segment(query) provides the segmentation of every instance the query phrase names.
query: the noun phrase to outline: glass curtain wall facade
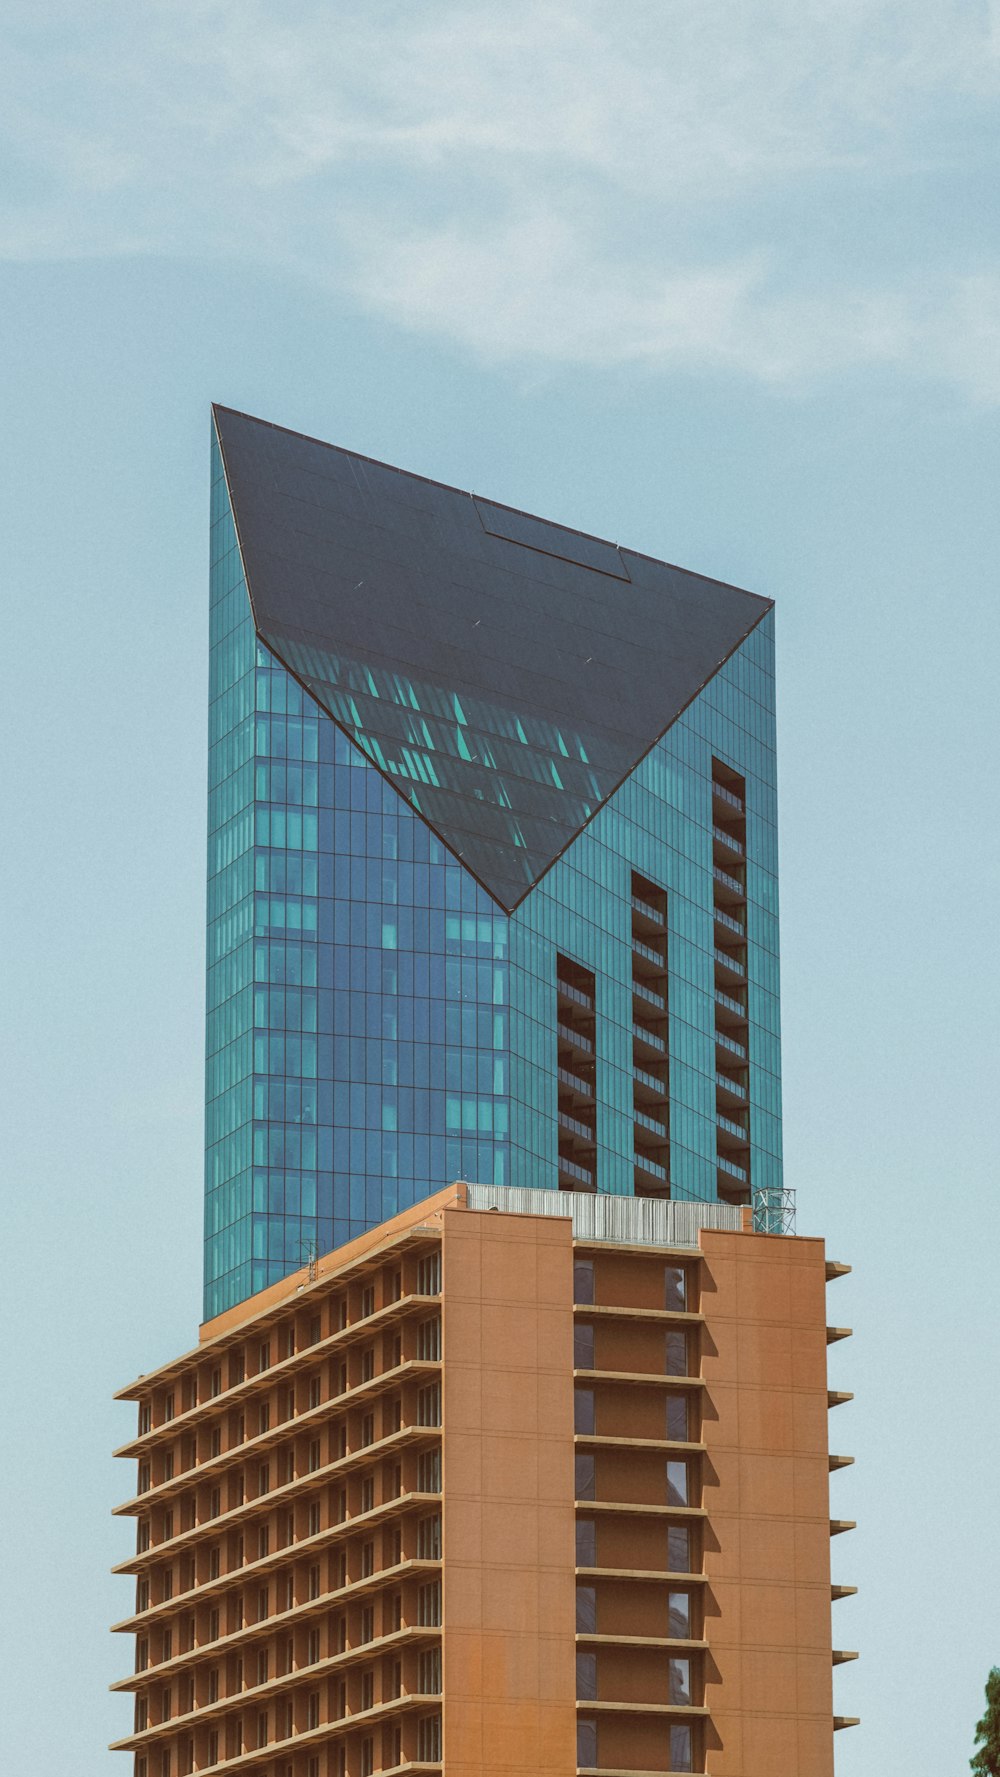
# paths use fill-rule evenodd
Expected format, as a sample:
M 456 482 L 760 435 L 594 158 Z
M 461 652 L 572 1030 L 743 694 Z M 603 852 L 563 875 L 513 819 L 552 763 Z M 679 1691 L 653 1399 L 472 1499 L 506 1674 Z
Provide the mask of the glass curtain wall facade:
M 600 723 L 513 703 L 511 663 L 486 658 L 480 680 L 438 693 L 400 661 L 366 658 L 363 695 L 352 692 L 341 656 L 316 649 L 317 580 L 266 643 L 247 538 L 259 500 L 220 452 L 218 430 L 242 417 L 220 413 L 213 432 L 206 1129 L 206 1319 L 454 1179 L 707 1199 L 781 1183 L 773 625 L 768 603 L 755 600 L 743 634 L 697 644 L 727 653 L 714 669 L 699 656 L 686 669 L 692 695 L 661 673 L 665 733 L 622 737 L 602 710 Z M 742 885 L 742 937 L 718 924 L 719 816 L 712 779 L 721 769 L 738 788 L 743 822 L 725 852 Z M 543 571 L 601 595 L 612 578 L 617 597 L 641 580 L 642 557 L 596 568 L 585 551 L 613 547 L 559 532 L 572 564 L 544 555 Z M 537 539 L 552 547 L 545 521 L 459 507 L 492 549 L 535 564 Z M 738 1054 L 719 1048 L 719 994 L 742 1009 Z M 420 502 L 453 492 L 374 465 Z M 315 452 L 325 448 L 243 419 L 266 435 Z M 543 583 L 527 586 L 525 613 L 549 596 Z M 478 701 L 492 674 L 507 698 Z M 721 1157 L 720 1117 L 731 1129 L 728 1166 Z M 335 612 L 338 647 L 353 624 Z M 394 645 L 382 612 L 378 646 Z M 720 976 L 720 938 L 732 961 Z

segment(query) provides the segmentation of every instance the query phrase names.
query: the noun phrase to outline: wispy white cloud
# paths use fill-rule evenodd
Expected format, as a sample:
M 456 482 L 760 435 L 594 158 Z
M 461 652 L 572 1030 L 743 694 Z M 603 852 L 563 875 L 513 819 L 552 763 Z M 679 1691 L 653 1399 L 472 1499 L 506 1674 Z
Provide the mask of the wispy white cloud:
M 909 182 L 929 169 L 975 167 L 984 155 L 982 124 L 999 86 L 997 7 L 960 0 L 624 0 L 509 0 L 503 5 L 303 0 L 150 0 L 140 9 L 119 0 L 57 1 L 43 13 L 16 12 L 6 59 L 9 193 L 0 206 L 0 253 L 10 258 L 139 252 L 244 255 L 321 280 L 402 326 L 447 337 L 485 356 L 573 364 L 732 371 L 784 386 L 857 365 L 936 374 L 978 396 L 1000 400 L 995 313 L 1000 270 L 971 238 L 948 276 L 934 266 L 934 235 L 912 236 L 908 257 L 866 241 L 830 257 L 822 206 L 850 214 L 857 192 L 885 207 L 887 237 L 894 241 Z

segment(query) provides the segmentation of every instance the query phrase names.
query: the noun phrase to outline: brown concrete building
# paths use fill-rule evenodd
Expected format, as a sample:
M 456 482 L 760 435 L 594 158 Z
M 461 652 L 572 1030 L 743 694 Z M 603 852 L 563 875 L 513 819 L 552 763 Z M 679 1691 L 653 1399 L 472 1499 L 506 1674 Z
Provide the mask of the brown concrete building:
M 831 1622 L 830 1536 L 850 1526 L 830 1517 L 829 1472 L 850 1459 L 829 1454 L 827 1344 L 845 1331 L 827 1324 L 825 1285 L 847 1268 L 826 1262 L 822 1241 L 752 1233 L 746 1209 L 457 1185 L 440 1193 L 202 1327 L 199 1347 L 120 1391 L 138 1404 L 137 1436 L 118 1453 L 138 1462 L 137 1489 L 119 1511 L 137 1519 L 136 1554 L 118 1569 L 135 1578 L 135 1612 L 116 1626 L 136 1639 L 135 1671 L 115 1688 L 135 1693 L 134 1731 L 116 1744 L 133 1756 L 135 1777 L 241 1772 L 248 1777 L 369 1777 L 369 1773 L 448 1773 L 448 1777 L 624 1777 L 697 1771 L 720 1777 L 831 1777 L 835 1716 Z

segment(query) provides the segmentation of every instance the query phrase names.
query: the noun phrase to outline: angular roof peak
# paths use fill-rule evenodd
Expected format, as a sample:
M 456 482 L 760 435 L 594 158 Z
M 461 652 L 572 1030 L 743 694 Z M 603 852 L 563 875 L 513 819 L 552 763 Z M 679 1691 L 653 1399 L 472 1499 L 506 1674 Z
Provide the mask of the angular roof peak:
M 528 514 L 218 406 L 213 409 L 256 629 L 262 641 L 506 910 L 511 912 L 769 609 L 771 601 Z

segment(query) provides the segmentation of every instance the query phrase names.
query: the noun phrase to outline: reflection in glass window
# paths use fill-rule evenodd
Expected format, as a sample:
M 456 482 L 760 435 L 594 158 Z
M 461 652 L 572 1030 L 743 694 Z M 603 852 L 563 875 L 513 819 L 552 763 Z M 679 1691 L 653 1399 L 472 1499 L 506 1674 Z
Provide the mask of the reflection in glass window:
M 596 1522 L 592 1519 L 576 1519 L 576 1565 L 580 1567 L 596 1567 Z
M 592 1500 L 596 1498 L 596 1462 L 593 1454 L 577 1454 L 575 1458 L 575 1496 L 577 1500 Z
M 669 1459 L 666 1464 L 667 1496 L 667 1504 L 685 1506 L 689 1503 L 689 1486 L 688 1463 L 682 1459 Z
M 691 1596 L 687 1591 L 671 1591 L 668 1595 L 668 1635 L 675 1639 L 688 1639 L 691 1635 Z
M 576 1654 L 576 1694 L 578 1700 L 596 1700 L 598 1695 L 597 1686 L 597 1652 L 585 1651 Z
M 668 1701 L 673 1704 L 688 1705 L 692 1703 L 690 1661 L 687 1657 L 669 1657 L 668 1662 Z
M 689 1373 L 688 1364 L 688 1336 L 686 1331 L 681 1329 L 672 1329 L 665 1334 L 665 1371 L 667 1375 L 685 1376 Z
M 691 1555 L 691 1533 L 687 1526 L 672 1525 L 668 1526 L 668 1554 L 667 1563 L 669 1572 L 688 1573 L 693 1571 Z
M 576 1388 L 574 1395 L 574 1427 L 577 1434 L 595 1434 L 595 1397 L 593 1388 Z
M 665 1266 L 664 1278 L 665 1282 L 665 1296 L 664 1305 L 667 1310 L 685 1312 L 687 1303 L 686 1274 L 685 1266 Z
M 676 1772 L 689 1772 L 693 1771 L 692 1756 L 692 1732 L 688 1723 L 672 1723 L 670 1727 L 670 1739 L 669 1768 Z
M 678 1441 L 689 1441 L 689 1396 L 685 1393 L 673 1392 L 666 1395 L 666 1435 L 669 1440 Z
M 578 1369 L 593 1369 L 595 1356 L 595 1328 L 591 1325 L 579 1325 L 574 1326 L 574 1367 Z
M 576 1589 L 576 1629 L 578 1633 L 597 1633 L 596 1587 L 579 1584 Z
M 592 1260 L 578 1260 L 574 1262 L 573 1270 L 574 1278 L 574 1301 L 579 1304 L 590 1305 L 595 1302 L 594 1287 L 594 1265 Z
M 597 1723 L 595 1717 L 577 1717 L 577 1765 L 580 1770 L 596 1769 L 598 1764 L 597 1743 Z

